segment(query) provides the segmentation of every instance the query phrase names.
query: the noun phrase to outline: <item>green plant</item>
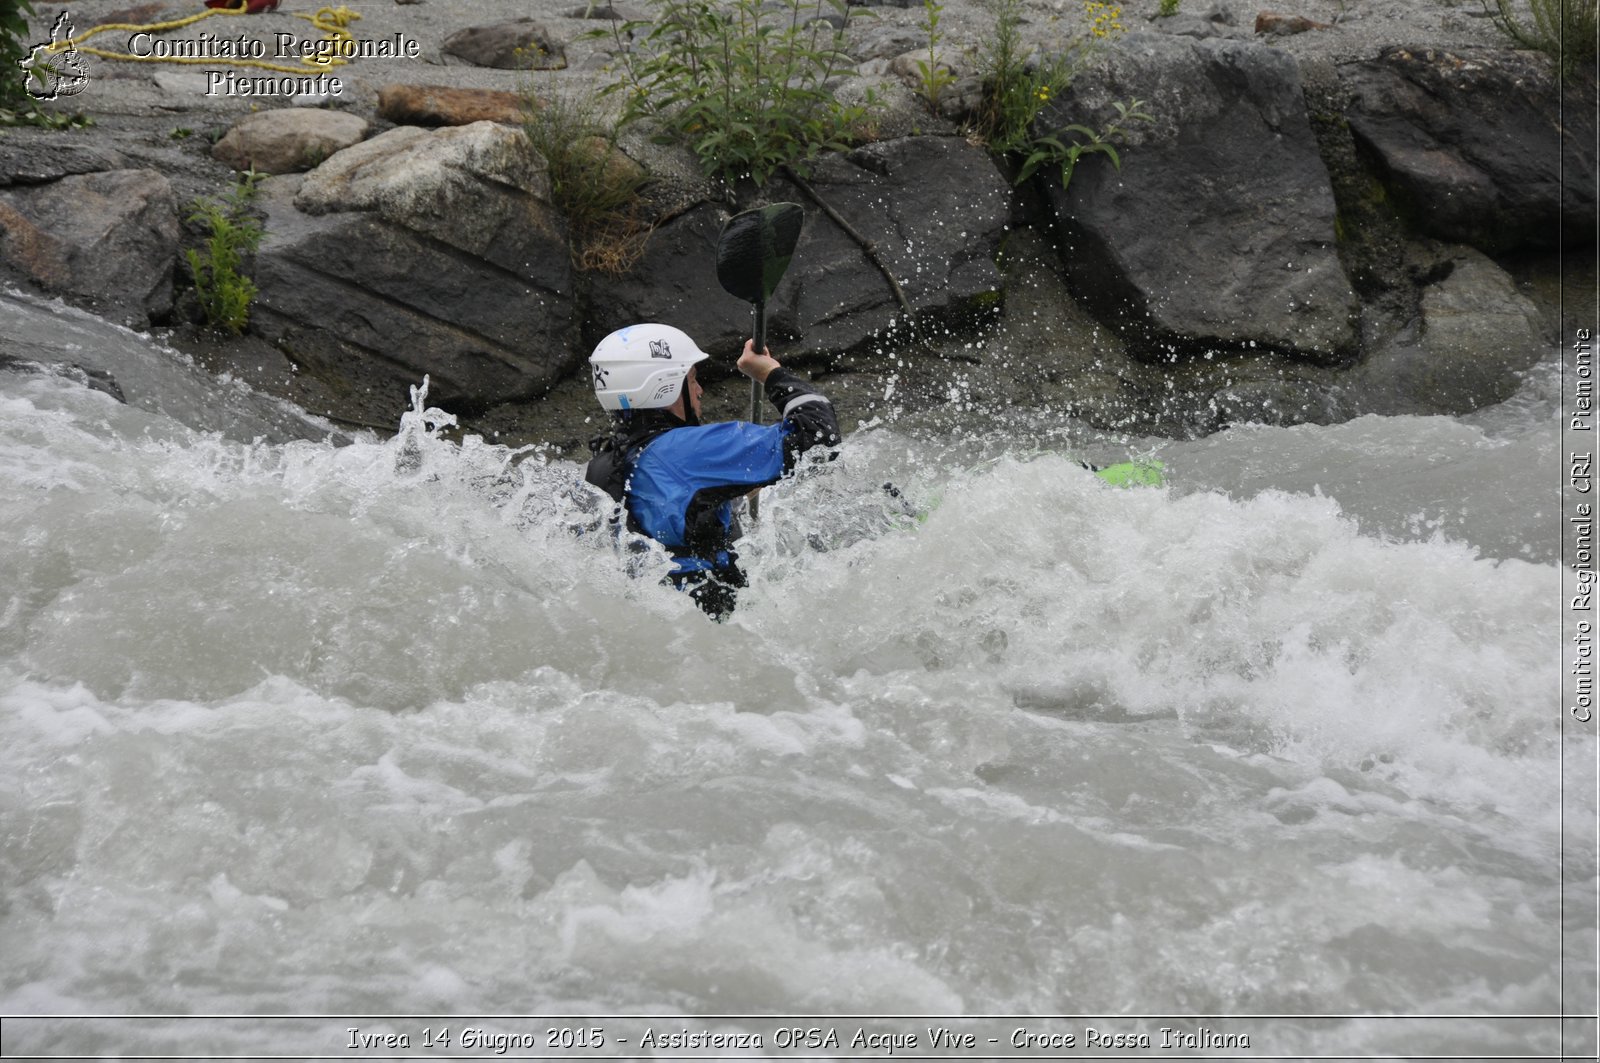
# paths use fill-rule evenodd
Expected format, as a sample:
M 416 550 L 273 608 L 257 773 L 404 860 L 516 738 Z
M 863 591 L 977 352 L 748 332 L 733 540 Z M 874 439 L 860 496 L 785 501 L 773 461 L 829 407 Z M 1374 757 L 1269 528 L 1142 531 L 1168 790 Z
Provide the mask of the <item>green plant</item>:
M 1162 17 L 1170 17 L 1177 14 L 1180 6 L 1180 0 L 1160 0 L 1158 11 L 1158 15 Z
M 1084 155 L 1098 153 L 1107 155 L 1115 167 L 1120 170 L 1120 157 L 1112 142 L 1120 140 L 1125 132 L 1122 123 L 1135 120 L 1150 121 L 1153 117 L 1140 110 L 1144 102 L 1135 98 L 1130 103 L 1114 102 L 1119 115 L 1099 131 L 1080 124 L 1070 124 L 1052 133 L 1035 138 L 1032 143 L 1033 149 L 1021 166 L 1016 183 L 1021 184 L 1042 166 L 1059 166 L 1063 188 L 1068 186 L 1076 166 Z M 1071 134 L 1080 139 L 1064 140 L 1065 134 Z
M 846 147 L 853 129 L 866 118 L 866 108 L 840 102 L 827 84 L 847 61 L 842 45 L 855 10 L 843 0 L 728 0 L 651 0 L 657 16 L 636 55 L 626 37 L 646 24 L 613 22 L 610 29 L 620 58 L 619 79 L 601 90 L 603 94 L 623 92 L 622 124 L 652 118 L 689 145 L 706 173 L 732 182 L 749 176 L 759 186 L 783 165 L 802 165 L 821 151 Z M 824 17 L 831 11 L 838 21 L 832 24 Z
M 1597 0 L 1527 0 L 1530 21 L 1524 22 L 1514 9 L 1513 0 L 1484 0 L 1485 6 L 1496 25 L 1509 37 L 1524 47 L 1545 52 L 1555 60 L 1564 78 L 1571 76 L 1579 66 L 1593 60 L 1596 54 Z
M 573 264 L 581 269 L 617 273 L 625 272 L 641 254 L 651 227 L 642 220 L 640 190 L 646 179 L 645 171 L 617 148 L 619 125 L 604 114 L 592 98 L 564 92 L 545 98 L 536 97 L 531 86 L 523 90 L 523 129 L 530 146 L 545 159 L 552 202 L 568 221 Z
M 201 308 L 208 324 L 235 334 L 241 333 L 248 321 L 249 308 L 259 291 L 253 281 L 240 272 L 244 258 L 257 250 L 264 235 L 262 224 L 247 212 L 263 175 L 253 170 L 246 172 L 224 200 L 198 199 L 192 203 L 189 220 L 205 227 L 208 236 L 202 248 L 185 250 Z
M 944 6 L 934 0 L 924 0 L 925 17 L 922 26 L 928 37 L 928 56 L 926 60 L 918 60 L 919 91 L 933 112 L 937 115 L 943 90 L 953 84 L 955 76 L 948 66 L 938 61 L 936 49 L 943 35 L 938 28 Z
M 0 109 L 14 113 L 28 100 L 25 88 L 25 76 L 20 67 L 21 62 L 28 57 L 31 49 L 29 38 L 29 18 L 35 14 L 29 0 L 0 0 Z
M 28 18 L 35 13 L 30 0 L 0 0 L 0 127 L 24 125 L 56 130 L 83 128 L 94 125 L 93 119 L 81 112 L 66 112 L 41 109 L 29 90 L 30 85 L 57 86 L 64 80 L 82 82 L 83 71 L 74 52 L 36 52 L 30 33 Z M 54 40 L 56 33 L 67 34 L 64 12 L 51 33 Z
M 0 107 L 0 127 L 26 125 L 44 129 L 61 130 L 86 128 L 95 125 L 93 118 L 83 112 L 63 112 L 45 111 L 31 104 L 19 111 Z
M 995 29 L 980 47 L 978 55 L 979 74 L 983 84 L 983 97 L 974 122 L 975 130 L 994 153 L 1002 155 L 1024 149 L 1030 143 L 1033 122 L 1050 101 L 1064 91 L 1091 45 L 1082 38 L 1068 38 L 1059 54 L 1031 61 L 1022 41 L 1019 28 L 1022 23 L 1021 0 L 995 0 Z
M 1093 153 L 1106 154 L 1119 169 L 1121 160 L 1114 145 L 1125 133 L 1122 123 L 1151 118 L 1140 109 L 1144 102 L 1117 103 L 1118 117 L 1099 132 L 1083 124 L 1066 124 L 1042 135 L 1036 133 L 1041 114 L 1070 84 L 1075 73 L 1100 43 L 1123 32 L 1120 5 L 1093 0 L 1083 2 L 1087 32 L 1067 39 L 1052 56 L 1031 57 L 1025 52 L 1019 28 L 1022 22 L 1021 0 L 995 0 L 995 29 L 979 50 L 979 64 L 985 94 L 974 125 L 993 153 L 1019 158 L 1017 185 L 1025 182 L 1041 167 L 1058 166 L 1065 188 L 1082 156 Z

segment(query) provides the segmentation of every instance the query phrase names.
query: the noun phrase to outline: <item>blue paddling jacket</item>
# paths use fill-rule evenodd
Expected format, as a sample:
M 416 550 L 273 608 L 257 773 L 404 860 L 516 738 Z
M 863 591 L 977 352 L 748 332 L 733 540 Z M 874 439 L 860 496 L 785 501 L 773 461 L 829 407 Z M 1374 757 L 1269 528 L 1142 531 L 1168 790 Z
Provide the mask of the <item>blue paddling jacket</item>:
M 766 395 L 781 415 L 777 424 L 759 426 L 744 421 L 691 426 L 665 410 L 638 410 L 620 415 L 616 433 L 590 442 L 592 453 L 585 480 L 603 489 L 625 510 L 628 529 L 660 542 L 675 558 L 671 582 L 692 594 L 703 609 L 716 618 L 732 610 L 735 589 L 747 583 L 732 546 L 742 532 L 732 512 L 732 501 L 754 489 L 774 482 L 793 469 L 800 455 L 815 446 L 835 447 L 840 441 L 835 411 L 828 399 L 794 374 L 780 367 L 772 371 L 765 384 Z

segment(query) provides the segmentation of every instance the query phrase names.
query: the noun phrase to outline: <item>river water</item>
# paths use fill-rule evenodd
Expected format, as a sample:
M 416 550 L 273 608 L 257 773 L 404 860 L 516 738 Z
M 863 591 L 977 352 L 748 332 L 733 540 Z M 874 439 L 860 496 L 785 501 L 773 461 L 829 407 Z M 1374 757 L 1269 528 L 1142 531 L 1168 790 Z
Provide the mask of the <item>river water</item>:
M 1181 1015 L 1296 1053 L 1555 1051 L 1551 1027 L 1473 1018 L 1561 1011 L 1562 879 L 1593 894 L 1592 795 L 1561 791 L 1558 382 L 1554 364 L 1538 367 L 1512 401 L 1467 417 L 1367 417 L 1333 427 L 1239 427 L 1196 441 L 1117 438 L 1014 421 L 962 434 L 910 419 L 853 432 L 837 459 L 769 492 L 745 553 L 753 580 L 731 622 L 717 626 L 655 580 L 667 563 L 593 533 L 577 464 L 539 452 L 441 440 L 422 398 L 393 440 L 305 441 L 315 422 L 95 318 L 0 295 L 0 331 L 43 358 L 110 368 L 129 404 L 56 373 L 0 373 L 0 1014 Z M 8 1024 L 8 1052 L 267 1051 L 270 1020 L 105 1028 L 62 1019 Z M 1168 487 L 1116 489 L 1076 464 L 1136 454 L 1165 463 Z M 1373 1013 L 1458 1017 L 1414 1026 L 1232 1018 Z M 1593 986 L 1593 957 L 1577 951 L 1564 977 Z M 1569 909 L 1567 934 L 1593 938 L 1592 914 Z M 1572 735 L 1571 763 L 1594 760 L 1592 740 Z M 339 1055 L 343 1021 L 316 1046 Z

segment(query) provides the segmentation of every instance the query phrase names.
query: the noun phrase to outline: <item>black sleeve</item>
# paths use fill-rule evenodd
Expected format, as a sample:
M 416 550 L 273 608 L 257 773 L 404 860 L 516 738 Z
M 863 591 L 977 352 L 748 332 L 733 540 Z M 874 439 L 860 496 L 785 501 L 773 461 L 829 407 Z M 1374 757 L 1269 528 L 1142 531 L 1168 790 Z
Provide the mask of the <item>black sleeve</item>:
M 814 446 L 837 447 L 840 441 L 836 414 L 830 401 L 813 387 L 793 373 L 780 367 L 770 373 L 765 384 L 766 395 L 788 426 L 784 439 L 784 472 L 791 471 L 800 455 Z
M 631 468 L 620 451 L 614 448 L 597 449 L 586 467 L 585 474 L 586 482 L 605 491 L 615 502 L 622 503 L 627 479 Z

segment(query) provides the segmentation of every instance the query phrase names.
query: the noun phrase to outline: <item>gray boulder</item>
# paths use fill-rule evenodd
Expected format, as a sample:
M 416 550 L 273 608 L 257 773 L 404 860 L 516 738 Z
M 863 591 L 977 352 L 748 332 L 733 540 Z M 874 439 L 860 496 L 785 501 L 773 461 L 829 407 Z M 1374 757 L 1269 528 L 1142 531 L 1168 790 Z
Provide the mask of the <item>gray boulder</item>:
M 1194 11 L 1180 11 L 1170 15 L 1151 17 L 1150 28 L 1157 32 L 1200 39 L 1218 37 L 1247 39 L 1252 35 L 1249 29 L 1239 26 L 1236 13 L 1224 3 L 1216 3 L 1202 13 Z
M 1495 49 L 1438 50 L 1391 47 L 1371 61 L 1341 67 L 1340 80 L 1352 99 L 1348 116 L 1352 135 L 1376 161 L 1387 185 L 1426 232 L 1443 239 L 1471 244 L 1489 253 L 1591 240 L 1596 223 L 1596 83 L 1592 71 L 1562 86 L 1548 58 L 1536 53 Z
M 1116 118 L 1115 101 L 1141 100 L 1154 122 L 1128 122 L 1120 172 L 1102 155 L 1084 156 L 1065 192 L 1055 171 L 1039 176 L 1055 215 L 1060 245 L 1070 279 L 1101 317 L 1125 330 L 1135 356 L 1162 361 L 1183 350 L 1257 348 L 1323 361 L 1345 358 L 1355 347 L 1357 301 L 1335 251 L 1333 193 L 1308 120 L 1296 62 L 1287 53 L 1250 42 L 1143 34 L 1126 37 L 1042 114 L 1035 128 L 1042 134 L 1073 122 L 1100 129 Z
M 266 196 L 268 237 L 257 259 L 258 305 L 255 327 L 313 370 L 350 381 L 355 389 L 401 388 L 430 373 L 439 399 L 467 409 L 539 394 L 573 367 L 571 277 L 564 230 L 545 199 L 548 187 L 543 164 L 516 129 L 485 122 L 433 131 L 403 126 L 339 153 L 304 178 L 292 200 L 286 189 Z
M 995 260 L 1010 218 L 1010 189 L 987 153 L 958 137 L 920 136 L 870 144 L 845 155 L 825 157 L 815 168 L 811 183 L 819 195 L 860 234 L 873 243 L 897 280 L 919 318 L 959 319 L 997 307 L 1003 283 Z M 843 352 L 861 346 L 905 314 L 886 279 L 869 261 L 856 242 L 828 218 L 812 217 L 795 257 L 803 265 L 779 307 L 792 314 L 809 348 Z
M 65 176 L 44 185 L 0 187 L 0 261 L 10 271 L 49 290 L 87 302 L 95 311 L 141 328 L 168 314 L 173 304 L 173 268 L 180 237 L 176 198 L 166 177 L 151 169 L 119 170 Z
M 457 32 L 444 41 L 441 51 L 477 66 L 513 70 L 552 70 L 565 69 L 567 62 L 563 45 L 546 25 L 528 18 L 520 18 L 494 24 L 470 27 Z
M 343 211 L 371 211 L 405 227 L 436 236 L 473 254 L 489 244 L 503 225 L 527 219 L 523 210 L 529 200 L 546 201 L 550 191 L 544 162 L 530 147 L 521 131 L 484 121 L 434 130 L 408 126 L 396 128 L 339 153 L 308 175 L 295 198 L 297 208 L 312 215 Z
M 817 162 L 809 182 L 821 198 L 878 249 L 922 322 L 958 320 L 991 309 L 998 303 L 1001 278 L 994 260 L 1009 217 L 1009 189 L 985 153 L 958 138 L 925 136 L 881 142 Z M 834 355 L 863 347 L 904 314 L 889 283 L 856 242 L 799 190 L 778 179 L 770 190 L 772 200 L 791 199 L 807 208 L 807 221 L 790 267 L 767 309 L 775 347 L 783 343 L 786 355 Z M 644 256 L 627 277 L 605 283 L 605 298 L 593 300 L 588 319 L 595 337 L 632 321 L 660 320 L 686 329 L 702 343 L 733 350 L 749 335 L 750 307 L 721 291 L 715 272 L 715 242 L 728 213 L 719 206 L 702 203 L 655 231 Z
M 318 109 L 290 107 L 259 112 L 240 119 L 213 148 L 212 156 L 237 170 L 254 169 L 263 173 L 278 174 L 309 170 L 337 152 L 358 142 L 365 136 L 369 126 L 365 119 L 349 113 Z

